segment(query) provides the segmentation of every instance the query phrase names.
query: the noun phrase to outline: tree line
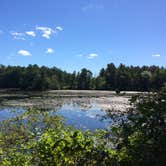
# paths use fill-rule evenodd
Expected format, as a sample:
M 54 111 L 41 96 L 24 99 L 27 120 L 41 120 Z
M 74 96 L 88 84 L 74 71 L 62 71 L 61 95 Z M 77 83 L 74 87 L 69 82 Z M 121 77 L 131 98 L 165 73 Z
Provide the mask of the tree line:
M 97 90 L 117 90 L 122 91 L 120 90 L 147 91 L 158 90 L 166 84 L 166 68 L 157 66 L 141 66 L 143 67 L 135 66 L 125 66 L 124 64 L 120 64 L 117 68 L 113 63 L 109 63 L 106 68 L 101 69 L 98 76 L 94 77 L 92 72 L 88 69 L 84 68 L 79 72 L 74 71 L 73 73 L 69 73 L 55 67 L 50 68 L 45 66 L 40 67 L 37 65 L 29 65 L 28 67 L 14 66 L 8 66 L 0 65 L 0 88 L 15 88 L 23 90 L 38 90 L 57 89 L 55 90 L 63 89 L 67 89 L 90 90 L 92 89 Z

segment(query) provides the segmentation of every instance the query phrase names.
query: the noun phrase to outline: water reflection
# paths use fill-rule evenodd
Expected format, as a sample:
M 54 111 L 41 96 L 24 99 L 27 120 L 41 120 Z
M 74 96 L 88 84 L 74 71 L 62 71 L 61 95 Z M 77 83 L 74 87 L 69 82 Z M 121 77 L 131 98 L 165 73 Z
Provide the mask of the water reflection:
M 15 94 L 11 93 L 5 94 L 0 94 L 0 121 L 1 121 L 18 116 L 18 115 L 23 113 L 29 109 L 29 108 L 33 108 L 38 109 L 42 112 L 49 112 L 50 115 L 54 115 L 63 116 L 65 119 L 67 125 L 71 125 L 77 128 L 84 130 L 89 129 L 89 130 L 102 129 L 106 129 L 110 126 L 114 119 L 109 115 L 109 111 L 106 110 L 108 109 L 104 109 L 100 106 L 103 105 L 102 101 L 107 101 L 110 105 L 110 103 L 112 99 L 106 98 L 108 99 L 97 97 L 80 96 L 75 94 L 74 95 L 62 94 L 47 93 L 43 92 L 29 93 L 20 93 L 20 92 Z

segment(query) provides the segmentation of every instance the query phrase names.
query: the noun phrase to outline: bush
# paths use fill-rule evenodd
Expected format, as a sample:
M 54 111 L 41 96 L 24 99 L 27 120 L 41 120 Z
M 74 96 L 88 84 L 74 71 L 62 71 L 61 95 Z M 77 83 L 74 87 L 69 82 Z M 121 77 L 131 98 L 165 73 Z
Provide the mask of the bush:
M 139 96 L 134 98 L 132 102 L 135 107 L 129 112 L 128 119 L 125 123 L 123 120 L 120 126 L 114 128 L 113 131 L 116 136 L 117 140 L 116 139 L 118 153 L 121 157 L 120 161 L 121 165 L 129 165 L 142 166 L 146 165 L 151 166 L 164 166 L 166 163 L 166 91 L 163 92 Z
M 120 94 L 120 89 L 117 89 L 115 90 L 116 94 Z
M 62 118 L 55 116 L 50 116 L 49 113 L 37 110 L 30 110 L 24 114 L 14 119 L 4 122 L 0 126 L 0 165 L 9 166 L 25 166 L 38 165 L 42 166 L 61 165 L 95 165 L 124 166 L 166 166 L 166 93 L 163 89 L 163 92 L 139 96 L 132 99 L 133 108 L 129 111 L 127 120 L 121 120 L 119 125 L 116 127 L 112 127 L 110 131 L 83 132 L 69 127 L 64 126 Z

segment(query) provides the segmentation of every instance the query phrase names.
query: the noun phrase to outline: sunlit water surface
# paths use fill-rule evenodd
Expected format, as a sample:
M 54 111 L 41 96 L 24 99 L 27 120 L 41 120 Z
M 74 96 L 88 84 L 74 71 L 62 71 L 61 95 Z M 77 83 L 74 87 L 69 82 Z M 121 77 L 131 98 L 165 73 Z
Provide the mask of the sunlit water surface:
M 83 96 L 79 97 L 75 96 L 60 96 L 60 97 L 56 95 L 43 95 L 39 94 L 31 95 L 27 97 L 26 95 L 22 97 L 16 98 L 14 96 L 11 98 L 10 94 L 6 95 L 3 94 L 3 101 L 1 98 L 0 109 L 0 120 L 1 122 L 10 118 L 16 117 L 17 116 L 23 113 L 27 110 L 27 109 L 36 107 L 34 108 L 43 109 L 40 111 L 45 111 L 45 110 L 49 111 L 55 115 L 62 116 L 63 116 L 65 120 L 65 124 L 68 125 L 75 127 L 79 129 L 84 130 L 89 129 L 87 130 L 104 129 L 108 129 L 113 121 L 112 121 L 111 117 L 108 116 L 108 112 L 107 108 L 102 108 L 103 102 L 101 105 L 101 101 L 107 101 L 110 105 L 111 99 L 110 101 L 107 99 L 112 98 L 107 96 L 106 98 L 98 97 L 91 97 Z M 16 93 L 15 96 L 17 96 Z

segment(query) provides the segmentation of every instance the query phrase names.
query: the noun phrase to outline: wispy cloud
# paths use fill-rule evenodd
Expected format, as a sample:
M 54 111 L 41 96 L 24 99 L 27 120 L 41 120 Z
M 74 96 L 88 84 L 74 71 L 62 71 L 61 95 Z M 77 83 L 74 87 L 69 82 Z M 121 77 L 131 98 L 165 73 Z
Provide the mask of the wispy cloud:
M 46 52 L 47 54 L 51 54 L 55 51 L 51 48 L 48 48 Z
M 89 59 L 93 59 L 99 56 L 97 53 L 90 53 L 88 54 L 80 54 L 76 55 L 79 57 L 83 57 Z
M 82 7 L 82 10 L 85 11 L 95 9 L 103 9 L 104 7 L 103 3 L 101 1 L 97 0 L 93 1 L 89 3 Z
M 25 33 L 30 36 L 35 37 L 36 37 L 36 35 L 34 31 L 26 31 Z
M 32 56 L 32 55 L 29 51 L 25 50 L 19 50 L 17 53 L 22 56 Z
M 88 54 L 87 58 L 89 59 L 93 59 L 99 56 L 97 55 L 99 54 L 93 53 L 89 53 L 91 54 Z
M 50 39 L 51 35 L 55 33 L 56 33 L 56 31 L 49 27 L 46 27 L 38 26 L 37 25 L 36 30 L 38 30 L 42 32 L 42 37 L 47 38 L 45 39 Z
M 63 28 L 61 26 L 57 26 L 56 29 L 59 31 L 63 31 Z
M 64 30 L 63 29 L 61 26 L 57 26 L 54 28 L 53 28 L 46 26 L 36 26 L 34 30 L 22 32 L 14 31 L 9 31 L 10 35 L 12 35 L 13 39 L 22 40 L 26 40 L 26 36 L 29 35 L 27 36 L 35 37 L 37 36 L 37 32 L 40 32 L 41 36 L 47 39 L 48 39 L 52 38 L 50 37 L 57 33 Z M 0 34 L 4 33 L 1 29 L 0 31 Z
M 24 39 L 25 34 L 23 33 L 12 31 L 9 33 L 12 35 L 14 39 L 21 40 L 25 40 L 25 37 Z
M 158 54 L 153 54 L 152 57 L 160 57 L 162 55 Z

